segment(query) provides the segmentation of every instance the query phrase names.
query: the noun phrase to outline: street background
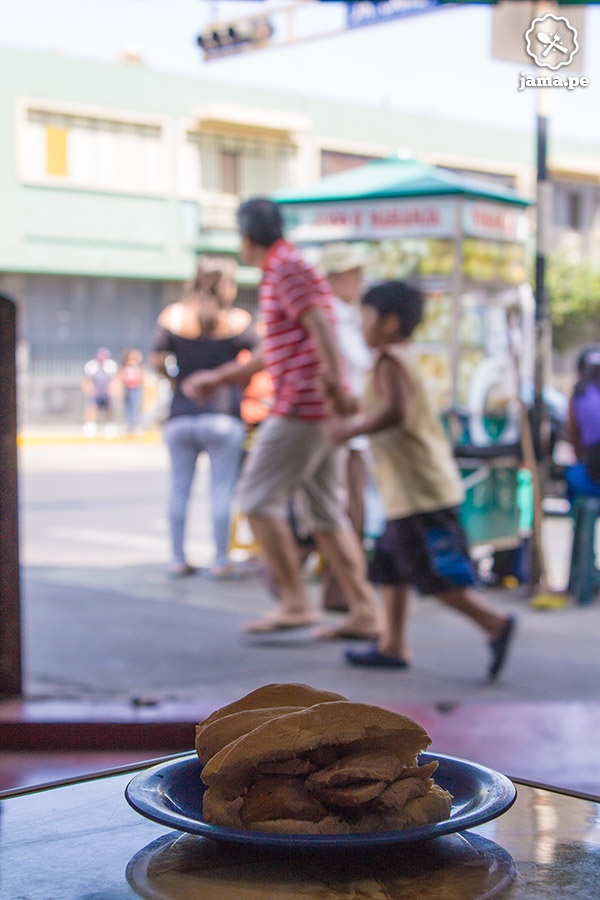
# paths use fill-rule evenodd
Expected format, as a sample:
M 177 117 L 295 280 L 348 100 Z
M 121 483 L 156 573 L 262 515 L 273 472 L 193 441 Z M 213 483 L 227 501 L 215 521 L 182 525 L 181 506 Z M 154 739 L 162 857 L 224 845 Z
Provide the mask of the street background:
M 525 590 L 489 592 L 494 603 L 519 615 L 518 631 L 506 670 L 496 684 L 486 683 L 487 647 L 473 626 L 429 599 L 415 600 L 411 629 L 416 662 L 409 672 L 365 671 L 344 666 L 340 644 L 314 643 L 307 629 L 254 638 L 242 635 L 242 625 L 273 603 L 257 573 L 237 582 L 215 583 L 198 576 L 177 582 L 168 579 L 167 454 L 157 439 L 82 440 L 80 373 L 97 346 L 108 345 L 116 358 L 124 345 L 146 342 L 160 308 L 176 297 L 203 247 L 235 253 L 232 235 L 238 196 L 310 183 L 328 169 L 396 153 L 494 179 L 534 196 L 536 96 L 518 89 L 519 65 L 491 58 L 492 10 L 467 6 L 319 41 L 204 64 L 196 40 L 203 27 L 229 9 L 234 16 L 268 4 L 149 0 L 57 1 L 26 0 L 18 6 L 1 2 L 0 68 L 7 74 L 0 112 L 5 137 L 0 172 L 7 209 L 0 289 L 17 299 L 21 329 L 19 349 L 20 423 L 77 421 L 77 432 L 59 425 L 46 434 L 23 434 L 20 455 L 22 594 L 25 703 L 16 715 L 68 721 L 198 720 L 213 709 L 268 681 L 299 680 L 410 713 L 427 727 L 438 751 L 463 755 L 513 774 L 600 793 L 600 722 L 598 696 L 598 602 L 587 608 L 532 610 Z M 598 258 L 598 61 L 589 50 L 598 44 L 600 11 L 589 9 L 583 73 L 592 79 L 589 89 L 552 95 L 549 164 L 554 183 L 551 245 L 572 261 Z M 204 466 L 200 464 L 189 519 L 189 558 L 196 565 L 209 564 L 212 555 Z M 551 519 L 545 534 L 552 584 L 561 589 L 566 584 L 571 536 L 569 519 Z M 247 271 L 240 291 L 248 305 L 255 301 L 256 285 Z M 583 324 L 582 340 L 595 340 L 596 307 Z M 313 4 L 320 29 L 322 16 L 343 4 Z M 205 120 L 216 126 L 207 144 L 200 143 Z M 144 165 L 131 163 L 131 134 Z M 581 292 L 587 301 L 599 294 L 586 280 Z M 565 355 L 560 372 L 573 376 L 573 360 Z M 224 177 L 234 159 L 235 184 Z M 213 164 L 223 177 L 207 178 Z M 318 605 L 319 585 L 309 586 Z

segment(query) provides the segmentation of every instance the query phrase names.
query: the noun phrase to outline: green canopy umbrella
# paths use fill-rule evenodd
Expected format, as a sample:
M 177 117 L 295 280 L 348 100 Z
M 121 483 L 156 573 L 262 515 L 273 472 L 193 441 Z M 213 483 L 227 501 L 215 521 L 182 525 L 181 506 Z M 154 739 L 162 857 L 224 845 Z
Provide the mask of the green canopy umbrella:
M 324 177 L 310 185 L 298 189 L 276 191 L 271 195 L 274 201 L 285 204 L 331 202 L 346 200 L 360 200 L 444 196 L 464 196 L 525 206 L 530 202 L 512 189 L 470 176 L 457 173 L 435 166 L 393 156 L 386 159 L 374 161 L 356 168 Z

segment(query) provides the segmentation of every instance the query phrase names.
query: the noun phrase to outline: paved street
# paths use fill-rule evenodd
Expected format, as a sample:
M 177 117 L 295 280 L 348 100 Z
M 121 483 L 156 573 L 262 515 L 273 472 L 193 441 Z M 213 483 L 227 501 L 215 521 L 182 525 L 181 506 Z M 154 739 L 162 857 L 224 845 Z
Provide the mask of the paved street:
M 488 661 L 484 643 L 470 624 L 430 599 L 414 601 L 412 631 L 416 661 L 409 673 L 353 670 L 341 662 L 341 645 L 311 641 L 308 630 L 253 638 L 241 635 L 240 624 L 269 607 L 271 602 L 258 576 L 218 584 L 197 576 L 174 582 L 165 577 L 169 558 L 165 504 L 168 480 L 166 454 L 161 444 L 137 443 L 27 444 L 20 451 L 21 477 L 23 588 L 26 689 L 28 697 L 50 696 L 125 699 L 133 694 L 153 699 L 234 696 L 268 680 L 302 680 L 343 692 L 352 698 L 376 701 L 441 704 L 526 701 L 595 700 L 598 695 L 597 651 L 600 635 L 599 606 L 540 612 L 530 608 L 522 591 L 490 591 L 497 605 L 519 613 L 519 629 L 509 667 L 498 684 L 488 685 L 482 678 Z M 199 468 L 190 515 L 189 557 L 198 566 L 210 562 L 212 551 L 206 501 L 206 468 Z M 552 519 L 548 536 L 555 580 L 565 579 L 570 539 L 569 522 Z M 318 584 L 310 587 L 318 604 Z

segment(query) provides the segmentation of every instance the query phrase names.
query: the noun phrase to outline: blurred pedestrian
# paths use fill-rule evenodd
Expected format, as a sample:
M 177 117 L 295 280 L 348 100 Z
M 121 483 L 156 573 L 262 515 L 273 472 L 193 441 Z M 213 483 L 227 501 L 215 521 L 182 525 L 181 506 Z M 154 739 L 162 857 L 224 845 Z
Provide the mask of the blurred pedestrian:
M 126 429 L 129 434 L 133 434 L 136 429 L 143 399 L 144 379 L 143 354 L 138 348 L 126 348 L 121 354 L 121 365 L 119 371 L 119 376 L 122 387 Z
M 373 358 L 362 332 L 359 306 L 364 284 L 364 269 L 369 259 L 360 245 L 348 243 L 332 243 L 324 246 L 320 260 L 320 269 L 326 276 L 333 295 L 333 308 L 337 340 L 343 358 L 351 392 L 356 398 L 362 395 L 365 375 L 372 365 Z M 347 494 L 347 514 L 361 544 L 363 540 L 367 478 L 366 454 L 368 450 L 368 439 L 362 435 L 351 439 L 348 444 L 344 484 Z M 342 585 L 333 573 L 329 564 L 325 562 L 321 578 L 323 607 L 328 610 L 347 610 L 348 606 Z
M 210 486 L 213 533 L 216 549 L 214 564 L 205 573 L 214 578 L 232 577 L 233 570 L 228 554 L 231 502 L 238 474 L 245 431 L 240 415 L 241 389 L 240 385 L 224 385 L 203 401 L 195 402 L 183 393 L 181 385 L 192 373 L 214 369 L 225 362 L 234 361 L 241 349 L 253 349 L 259 341 L 247 311 L 232 306 L 237 294 L 235 261 L 226 257 L 204 256 L 199 258 L 197 274 L 179 301 L 165 308 L 160 315 L 153 337 L 150 361 L 156 369 L 172 378 L 173 394 L 169 416 L 162 431 L 171 457 L 171 485 L 169 512 L 173 559 L 170 575 L 175 578 L 192 574 L 196 571 L 186 558 L 184 543 L 187 510 L 198 455 L 206 451 L 210 461 Z
M 600 349 L 587 348 L 578 357 L 578 379 L 569 402 L 569 413 L 567 427 L 569 438 L 573 446 L 578 461 L 564 471 L 571 501 L 578 494 L 593 496 L 600 496 Z
M 378 641 L 366 651 L 346 651 L 347 662 L 361 666 L 404 669 L 410 666 L 412 656 L 407 633 L 409 590 L 414 586 L 423 594 L 432 595 L 472 620 L 487 635 L 491 657 L 488 676 L 495 679 L 504 664 L 514 630 L 514 617 L 499 614 L 475 589 L 476 578 L 465 535 L 459 521 L 458 508 L 463 499 L 463 488 L 457 466 L 409 342 L 412 333 L 422 317 L 423 297 L 416 288 L 404 282 L 392 281 L 371 288 L 363 299 L 363 328 L 366 340 L 376 352 L 375 364 L 363 394 L 364 410 L 352 419 L 340 419 L 330 425 L 332 440 L 347 440 L 358 434 L 369 434 L 375 465 L 375 476 L 388 519 L 385 531 L 377 540 L 369 566 L 369 578 L 382 588 L 386 618 L 385 627 Z
M 262 267 L 263 274 L 258 301 L 265 333 L 261 349 L 245 367 L 236 364 L 190 379 L 189 390 L 201 394 L 217 385 L 245 378 L 266 365 L 274 383 L 274 411 L 261 426 L 242 472 L 237 498 L 262 549 L 277 586 L 278 604 L 272 614 L 245 627 L 249 633 L 262 633 L 310 625 L 320 618 L 311 605 L 302 577 L 296 541 L 288 519 L 288 503 L 299 486 L 308 500 L 316 542 L 342 584 L 351 610 L 339 627 L 317 629 L 313 636 L 326 639 L 346 637 L 373 638 L 378 634 L 378 620 L 374 596 L 367 582 L 364 554 L 345 512 L 342 482 L 346 451 L 328 443 L 324 425 L 332 406 L 342 415 L 355 408 L 344 382 L 343 365 L 335 338 L 331 293 L 325 280 L 303 260 L 299 252 L 283 238 L 281 213 L 276 203 L 258 197 L 244 202 L 237 213 L 242 238 L 241 257 L 249 265 Z
M 93 358 L 84 365 L 84 374 L 81 384 L 86 403 L 85 405 L 83 434 L 90 437 L 96 434 L 100 414 L 104 423 L 104 429 L 106 437 L 114 437 L 116 433 L 116 426 L 114 422 L 114 411 L 113 398 L 118 367 L 109 349 L 101 346 L 96 352 Z

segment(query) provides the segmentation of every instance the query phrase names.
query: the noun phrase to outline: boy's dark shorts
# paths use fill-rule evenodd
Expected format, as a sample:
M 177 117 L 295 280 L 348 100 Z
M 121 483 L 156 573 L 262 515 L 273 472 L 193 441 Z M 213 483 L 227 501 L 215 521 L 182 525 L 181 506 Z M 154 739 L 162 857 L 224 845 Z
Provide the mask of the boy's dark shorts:
M 431 512 L 417 514 L 389 521 L 384 532 L 377 540 L 369 566 L 369 579 L 376 584 L 387 585 L 411 585 L 424 595 L 437 595 L 461 587 L 474 586 L 477 581 L 475 568 L 470 558 L 467 538 L 459 520 L 457 507 Z

